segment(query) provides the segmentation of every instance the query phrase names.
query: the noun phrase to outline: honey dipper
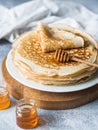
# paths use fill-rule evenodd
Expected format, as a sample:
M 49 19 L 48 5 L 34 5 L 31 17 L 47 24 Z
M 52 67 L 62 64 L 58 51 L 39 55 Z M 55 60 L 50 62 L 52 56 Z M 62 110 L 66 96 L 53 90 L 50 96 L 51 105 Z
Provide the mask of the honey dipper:
M 66 52 L 66 51 L 62 49 L 59 49 L 55 51 L 55 53 L 54 57 L 57 62 L 65 63 L 66 62 L 71 61 L 75 61 L 86 64 L 90 66 L 97 67 L 98 69 L 98 65 L 94 63 L 91 63 L 87 61 L 85 61 L 81 59 L 79 59 L 75 57 L 70 56 L 70 54 Z

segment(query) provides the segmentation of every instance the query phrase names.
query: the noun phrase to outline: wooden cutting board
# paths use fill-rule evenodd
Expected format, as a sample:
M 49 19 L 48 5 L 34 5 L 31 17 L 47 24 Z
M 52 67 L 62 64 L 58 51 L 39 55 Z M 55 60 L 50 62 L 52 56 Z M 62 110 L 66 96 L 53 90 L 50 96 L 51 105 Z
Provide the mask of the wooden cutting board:
M 69 109 L 81 106 L 82 105 L 86 104 L 98 98 L 98 83 L 97 85 L 87 89 L 75 92 L 66 92 L 68 93 L 64 92 L 65 93 L 48 92 L 42 91 L 31 88 L 28 87 L 30 86 L 26 86 L 15 80 L 8 72 L 5 64 L 6 60 L 6 58 L 5 57 L 2 63 L 2 71 L 3 77 L 4 79 L 7 84 L 7 86 L 13 97 L 17 98 L 15 99 L 27 98 L 31 98 L 35 100 L 37 104 L 38 107 L 46 109 L 57 109 L 55 110 L 60 109 Z M 12 71 L 14 71 L 13 69 Z

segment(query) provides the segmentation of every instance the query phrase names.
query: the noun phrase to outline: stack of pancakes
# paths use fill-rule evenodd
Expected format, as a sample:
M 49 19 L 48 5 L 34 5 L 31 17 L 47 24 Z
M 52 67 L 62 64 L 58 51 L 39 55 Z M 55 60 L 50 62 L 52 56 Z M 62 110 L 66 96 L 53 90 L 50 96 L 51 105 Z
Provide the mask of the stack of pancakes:
M 54 56 L 56 48 L 58 49 L 59 47 L 64 49 L 72 56 L 74 56 L 80 58 L 80 59 L 88 61 L 92 63 L 98 63 L 98 51 L 97 53 L 98 46 L 96 41 L 89 35 L 85 32 L 67 25 L 57 24 L 51 24 L 53 25 L 49 25 L 49 28 L 52 36 L 53 33 L 54 38 L 57 38 L 56 39 L 52 46 L 53 38 L 50 34 L 43 32 L 45 31 L 42 25 L 40 29 L 38 29 L 38 28 L 33 31 L 27 32 L 23 34 L 17 39 L 15 41 L 13 45 L 12 52 L 12 60 L 15 65 L 21 74 L 27 79 L 29 79 L 43 84 L 54 85 L 58 85 L 73 84 L 83 82 L 91 78 L 94 73 L 98 70 L 94 67 L 86 65 L 86 64 L 73 61 L 68 62 L 64 63 L 58 62 L 55 61 Z M 73 45 L 73 41 L 75 41 L 74 47 Z M 61 37 L 64 40 L 60 40 Z M 68 43 L 68 46 L 64 45 Z M 58 38 L 55 37 L 60 37 Z

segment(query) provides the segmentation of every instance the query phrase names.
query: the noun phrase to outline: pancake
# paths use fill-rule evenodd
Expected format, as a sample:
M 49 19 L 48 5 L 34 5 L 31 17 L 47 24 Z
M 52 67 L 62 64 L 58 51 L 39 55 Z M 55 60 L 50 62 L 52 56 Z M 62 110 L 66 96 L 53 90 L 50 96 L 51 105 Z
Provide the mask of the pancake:
M 38 34 L 38 39 L 39 37 L 41 47 L 43 52 L 47 52 L 54 51 L 60 48 L 61 49 L 66 49 L 75 48 L 84 47 L 84 41 L 82 37 L 74 34 L 74 33 L 69 32 L 67 31 L 59 30 L 54 28 L 50 28 L 48 25 L 41 23 L 39 23 L 38 26 L 37 30 Z
M 57 63 L 54 59 L 54 54 L 55 52 L 44 53 L 42 50 L 41 45 L 37 31 L 38 30 L 34 30 L 34 31 L 27 32 L 21 35 L 20 36 L 18 39 L 16 39 L 13 45 L 12 52 L 12 60 L 15 65 L 19 71 L 25 78 L 39 82 L 43 84 L 56 85 L 61 85 L 78 83 L 83 82 L 91 78 L 94 73 L 95 73 L 97 69 L 94 67 L 89 66 L 85 64 L 77 62 L 73 62 L 73 61 L 65 63 Z M 59 30 L 60 30 L 63 32 L 69 31 L 70 32 L 74 34 L 74 35 L 81 36 L 84 41 L 84 44 L 87 46 L 72 49 L 72 48 L 65 50 L 70 53 L 71 56 L 75 56 L 81 59 L 94 63 L 98 63 L 98 53 L 96 49 L 97 48 L 97 44 L 95 40 L 88 34 L 78 29 L 75 29 L 71 27 L 66 25 L 62 27 L 62 26 L 58 24 L 58 26 L 54 24 L 49 26 L 52 28 L 53 28 L 54 31 Z

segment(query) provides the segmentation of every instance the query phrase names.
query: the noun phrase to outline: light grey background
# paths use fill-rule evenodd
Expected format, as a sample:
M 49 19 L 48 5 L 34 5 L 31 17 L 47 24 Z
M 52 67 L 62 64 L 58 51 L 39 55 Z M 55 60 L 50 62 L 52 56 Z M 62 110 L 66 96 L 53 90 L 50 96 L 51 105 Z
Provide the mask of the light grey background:
M 70 1 L 80 3 L 84 5 L 95 12 L 98 13 L 98 0 L 61 0 L 61 2 L 64 1 Z M 28 1 L 32 1 L 30 0 L 0 0 L 0 4 L 1 4 L 9 8 L 11 8 L 12 7 L 20 4 Z M 52 0 L 54 1 L 56 0 Z
M 97 100 L 93 102 L 78 108 L 73 109 L 69 110 L 55 111 L 50 111 L 46 110 L 38 109 L 39 115 L 44 120 L 41 122 L 41 126 L 36 128 L 36 130 L 98 130 L 98 100 Z M 12 106 L 11 108 L 4 111 L 0 111 L 0 125 L 3 125 L 4 127 L 1 128 L 4 128 L 4 129 L 0 129 L 1 130 L 5 130 L 5 126 L 6 124 L 6 129 L 9 130 L 20 130 L 17 126 L 16 128 L 15 118 L 15 114 L 14 115 L 10 115 L 11 112 L 13 112 L 15 113 L 15 107 L 16 101 L 12 99 Z M 98 13 L 98 0 L 65 0 L 68 1 L 72 1 L 76 2 L 81 3 L 87 7 L 88 8 L 92 10 L 96 13 Z M 1 40 L 0 41 L 0 65 L 1 67 L 2 60 L 7 54 L 11 48 L 11 44 L 7 41 L 3 39 Z M 28 1 L 26 0 L 0 0 L 0 4 L 1 4 L 9 8 L 10 8 L 19 4 Z M 10 120 L 11 124 L 13 124 L 13 126 L 12 126 L 6 122 L 2 122 L 2 118 L 4 118 L 7 120 L 5 121 Z M 61 113 L 62 111 L 62 115 L 61 117 Z M 61 0 L 62 3 L 63 0 Z M 1 11 L 0 13 L 2 13 Z

